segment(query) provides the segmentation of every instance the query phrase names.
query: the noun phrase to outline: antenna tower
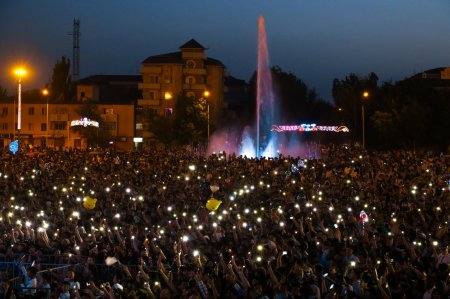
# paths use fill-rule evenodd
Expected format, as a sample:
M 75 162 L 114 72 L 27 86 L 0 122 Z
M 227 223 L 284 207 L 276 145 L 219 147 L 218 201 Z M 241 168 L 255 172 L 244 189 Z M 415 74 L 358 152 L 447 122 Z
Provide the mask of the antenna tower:
M 80 20 L 78 19 L 74 19 L 73 24 L 73 48 L 72 69 L 72 81 L 76 81 L 79 79 L 80 61 Z

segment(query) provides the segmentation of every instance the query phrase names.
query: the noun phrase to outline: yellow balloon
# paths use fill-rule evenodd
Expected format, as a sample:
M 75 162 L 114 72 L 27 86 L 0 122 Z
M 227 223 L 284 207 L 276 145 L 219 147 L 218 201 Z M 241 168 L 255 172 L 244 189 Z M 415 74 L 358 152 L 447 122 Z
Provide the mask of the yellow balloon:
M 97 199 L 96 198 L 92 198 L 89 196 L 88 195 L 83 203 L 83 207 L 89 210 L 91 210 L 95 208 L 96 203 Z
M 206 208 L 211 211 L 213 211 L 217 210 L 222 202 L 223 201 L 218 200 L 214 198 L 212 198 L 208 200 L 206 204 Z

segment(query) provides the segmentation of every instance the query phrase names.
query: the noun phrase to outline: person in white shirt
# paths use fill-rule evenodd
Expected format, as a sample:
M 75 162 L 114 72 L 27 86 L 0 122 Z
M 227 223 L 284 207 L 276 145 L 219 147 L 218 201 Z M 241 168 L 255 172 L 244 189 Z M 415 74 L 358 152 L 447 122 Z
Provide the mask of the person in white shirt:
M 36 273 L 37 275 L 37 268 L 33 266 L 32 266 L 27 269 L 26 270 L 24 266 L 22 262 L 20 267 L 23 274 L 25 278 L 25 282 L 21 284 L 21 287 L 23 287 L 23 294 L 28 295 L 32 295 L 36 294 L 37 282 Z

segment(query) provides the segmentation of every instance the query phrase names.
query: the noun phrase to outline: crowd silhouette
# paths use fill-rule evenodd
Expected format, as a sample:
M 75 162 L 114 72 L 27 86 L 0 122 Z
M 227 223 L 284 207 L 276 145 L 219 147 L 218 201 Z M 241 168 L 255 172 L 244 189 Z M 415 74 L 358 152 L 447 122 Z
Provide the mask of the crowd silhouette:
M 314 158 L 284 157 L 255 159 L 224 153 L 217 153 L 206 157 L 184 150 L 145 150 L 138 152 L 117 152 L 113 150 L 79 151 L 32 151 L 15 154 L 3 152 L 0 167 L 0 195 L 2 209 L 0 223 L 0 265 L 14 265 L 0 268 L 0 298 L 44 296 L 46 289 L 57 298 L 381 298 L 446 298 L 450 295 L 449 272 L 449 234 L 450 158 L 442 155 L 419 155 L 409 151 L 369 152 L 345 146 L 327 146 Z M 68 267 L 61 271 L 44 269 L 44 264 Z M 217 208 L 205 205 L 212 198 L 221 202 Z

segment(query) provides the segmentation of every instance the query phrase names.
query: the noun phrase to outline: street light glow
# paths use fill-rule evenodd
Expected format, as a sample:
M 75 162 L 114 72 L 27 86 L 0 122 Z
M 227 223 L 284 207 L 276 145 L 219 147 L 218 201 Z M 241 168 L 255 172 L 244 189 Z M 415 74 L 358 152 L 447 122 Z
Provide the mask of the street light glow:
M 23 68 L 18 68 L 14 70 L 14 72 L 17 76 L 21 77 L 25 75 L 26 75 L 27 71 Z
M 368 98 L 369 96 L 369 94 L 366 90 L 363 94 L 364 99 L 365 98 Z
M 203 94 L 205 98 L 206 97 L 209 97 L 210 96 L 210 92 L 207 90 L 205 90 Z

